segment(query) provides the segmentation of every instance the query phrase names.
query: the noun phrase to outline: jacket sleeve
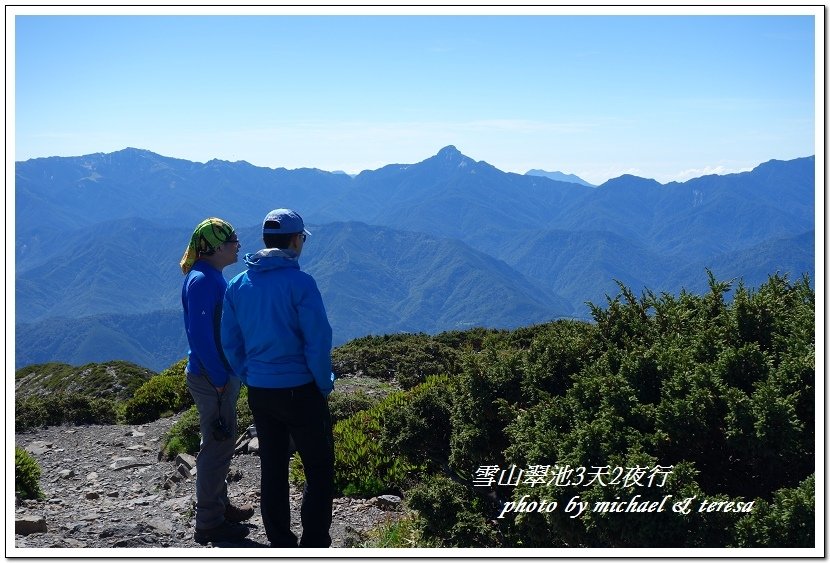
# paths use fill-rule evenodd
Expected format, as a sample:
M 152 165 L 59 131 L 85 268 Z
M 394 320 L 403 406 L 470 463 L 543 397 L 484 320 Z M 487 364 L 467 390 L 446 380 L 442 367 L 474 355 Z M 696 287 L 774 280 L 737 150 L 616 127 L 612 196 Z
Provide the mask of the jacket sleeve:
M 246 382 L 245 353 L 244 341 L 241 329 L 236 315 L 236 311 L 231 296 L 231 287 L 226 293 L 223 302 L 221 325 L 221 341 L 223 350 L 226 358 L 233 372 L 244 382 Z
M 335 377 L 331 370 L 331 360 L 332 330 L 325 309 L 320 292 L 313 278 L 308 277 L 308 284 L 304 285 L 297 307 L 300 325 L 305 343 L 304 352 L 307 364 L 319 389 L 324 396 L 328 396 L 333 389 Z
M 199 360 L 203 371 L 209 378 L 214 386 L 222 387 L 227 383 L 229 376 L 228 369 L 218 341 L 219 333 L 219 314 L 222 296 L 206 277 L 199 276 L 194 278 L 187 290 L 186 295 L 189 319 L 190 341 L 191 350 Z

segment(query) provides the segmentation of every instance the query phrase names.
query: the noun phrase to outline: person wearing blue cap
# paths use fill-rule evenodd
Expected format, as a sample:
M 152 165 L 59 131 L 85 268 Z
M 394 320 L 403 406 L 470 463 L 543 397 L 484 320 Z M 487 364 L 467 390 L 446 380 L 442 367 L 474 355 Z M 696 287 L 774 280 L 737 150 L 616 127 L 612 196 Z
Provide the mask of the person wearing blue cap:
M 327 398 L 333 389 L 335 377 L 331 370 L 332 331 L 318 287 L 313 277 L 301 270 L 298 260 L 310 233 L 298 213 L 282 208 L 269 212 L 263 222 L 264 249 L 243 256 L 247 269 L 230 280 L 224 297 L 220 338 L 225 355 L 232 369 L 248 387 L 248 399 L 259 439 L 261 470 L 261 511 L 266 534 L 272 547 L 298 547 L 298 538 L 291 530 L 288 473 L 291 437 L 301 458 L 306 479 L 301 509 L 302 531 L 299 547 L 329 547 L 334 491 L 334 451 L 331 419 Z

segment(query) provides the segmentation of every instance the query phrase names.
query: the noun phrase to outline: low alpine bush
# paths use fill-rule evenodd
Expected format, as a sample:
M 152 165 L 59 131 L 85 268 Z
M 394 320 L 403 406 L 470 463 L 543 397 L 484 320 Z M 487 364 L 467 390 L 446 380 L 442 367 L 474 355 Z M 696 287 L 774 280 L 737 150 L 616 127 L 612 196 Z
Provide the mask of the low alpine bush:
M 44 396 L 34 395 L 15 401 L 15 427 L 17 431 L 40 427 L 54 426 L 66 423 L 77 425 L 86 424 L 113 424 L 117 422 L 118 403 L 112 399 L 95 397 L 77 393 L 68 394 L 59 392 Z
M 187 389 L 184 371 L 187 362 L 185 358 L 144 383 L 124 405 L 124 421 L 129 424 L 141 424 L 153 421 L 163 416 L 176 413 L 194 404 L 192 397 Z
M 39 482 L 41 475 L 41 468 L 37 462 L 27 451 L 15 445 L 15 494 L 22 499 L 39 499 L 44 497 Z

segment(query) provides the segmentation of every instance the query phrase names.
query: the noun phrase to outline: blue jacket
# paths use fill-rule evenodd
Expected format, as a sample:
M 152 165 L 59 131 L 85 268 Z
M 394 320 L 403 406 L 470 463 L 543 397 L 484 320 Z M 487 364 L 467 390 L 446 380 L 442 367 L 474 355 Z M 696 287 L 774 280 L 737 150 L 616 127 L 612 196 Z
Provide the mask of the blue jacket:
M 325 397 L 333 390 L 334 375 L 331 371 L 332 332 L 317 284 L 311 276 L 301 270 L 295 253 L 289 250 L 265 249 L 243 257 L 248 269 L 231 280 L 225 293 L 221 324 L 221 340 L 224 353 L 232 369 L 250 387 L 281 388 L 295 387 L 314 382 Z
M 223 297 L 228 284 L 220 271 L 203 261 L 197 260 L 193 267 L 184 279 L 181 298 L 184 315 L 185 329 L 189 345 L 187 371 L 196 375 L 207 375 L 214 386 L 221 387 L 225 385 L 232 374 L 223 354 L 219 341 L 219 331 Z

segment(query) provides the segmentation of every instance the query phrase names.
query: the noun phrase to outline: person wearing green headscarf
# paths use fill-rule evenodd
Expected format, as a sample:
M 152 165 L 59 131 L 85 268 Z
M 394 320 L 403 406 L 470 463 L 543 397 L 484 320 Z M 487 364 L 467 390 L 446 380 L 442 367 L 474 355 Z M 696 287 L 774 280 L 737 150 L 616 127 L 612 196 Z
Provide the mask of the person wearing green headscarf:
M 191 236 L 190 241 L 180 262 L 181 270 L 186 276 L 200 257 L 207 261 L 211 261 L 216 250 L 221 250 L 221 245 L 235 237 L 235 232 L 232 226 L 222 219 L 213 217 L 204 220 L 198 225 Z M 229 264 L 236 262 L 235 258 L 232 262 L 222 265 L 220 269 Z
M 225 267 L 236 262 L 241 245 L 233 227 L 222 219 L 210 217 L 196 227 L 179 265 L 185 277 L 181 294 L 185 329 L 189 346 L 186 374 L 186 383 L 199 413 L 201 438 L 199 454 L 196 459 L 196 528 L 193 538 L 199 543 L 241 541 L 248 533 L 248 528 L 240 523 L 253 515 L 254 510 L 250 505 L 234 506 L 227 497 L 227 476 L 234 450 L 237 421 L 236 406 L 242 381 L 231 371 L 222 351 L 219 335 L 222 302 L 227 283 L 221 272 Z

